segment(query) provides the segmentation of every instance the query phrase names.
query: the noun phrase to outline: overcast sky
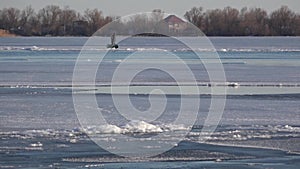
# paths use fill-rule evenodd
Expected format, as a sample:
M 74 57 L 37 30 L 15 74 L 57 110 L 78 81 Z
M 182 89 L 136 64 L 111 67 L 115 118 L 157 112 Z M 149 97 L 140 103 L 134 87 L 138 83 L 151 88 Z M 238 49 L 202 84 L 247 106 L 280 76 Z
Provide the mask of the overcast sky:
M 30 5 L 37 10 L 42 8 L 47 5 L 51 4 L 58 5 L 62 7 L 67 6 L 77 11 L 82 12 L 88 8 L 92 9 L 97 8 L 103 11 L 104 15 L 121 16 L 132 14 L 138 12 L 149 12 L 155 9 L 161 9 L 168 13 L 173 13 L 178 15 L 183 16 L 185 12 L 195 6 L 201 6 L 207 9 L 223 8 L 227 6 L 234 7 L 240 9 L 245 6 L 250 8 L 253 7 L 260 7 L 265 9 L 269 12 L 279 8 L 280 6 L 285 5 L 294 11 L 300 13 L 300 0 L 53 0 L 49 1 L 43 0 L 1 0 L 0 9 L 7 7 L 16 7 L 22 9 L 26 6 Z

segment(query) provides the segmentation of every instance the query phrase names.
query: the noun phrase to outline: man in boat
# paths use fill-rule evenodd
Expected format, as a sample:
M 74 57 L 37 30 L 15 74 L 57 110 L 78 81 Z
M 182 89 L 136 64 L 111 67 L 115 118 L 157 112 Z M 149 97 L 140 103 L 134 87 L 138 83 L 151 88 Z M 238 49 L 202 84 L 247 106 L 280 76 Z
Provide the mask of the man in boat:
M 115 35 L 116 37 L 116 35 L 114 32 L 111 37 L 111 44 L 109 44 L 108 43 L 107 48 L 118 48 L 118 44 L 115 43 L 116 39 Z

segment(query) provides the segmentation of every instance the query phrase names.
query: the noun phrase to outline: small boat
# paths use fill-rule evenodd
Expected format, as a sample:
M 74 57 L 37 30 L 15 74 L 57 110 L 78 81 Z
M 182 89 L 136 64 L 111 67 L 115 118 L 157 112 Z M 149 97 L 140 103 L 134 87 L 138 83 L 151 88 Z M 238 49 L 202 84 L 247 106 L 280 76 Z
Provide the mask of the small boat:
M 116 35 L 114 32 L 111 37 L 111 44 L 109 44 L 108 43 L 107 48 L 118 48 L 118 44 L 115 43 L 116 39 Z
M 231 87 L 237 88 L 241 85 L 240 84 L 235 82 L 228 83 L 228 86 Z

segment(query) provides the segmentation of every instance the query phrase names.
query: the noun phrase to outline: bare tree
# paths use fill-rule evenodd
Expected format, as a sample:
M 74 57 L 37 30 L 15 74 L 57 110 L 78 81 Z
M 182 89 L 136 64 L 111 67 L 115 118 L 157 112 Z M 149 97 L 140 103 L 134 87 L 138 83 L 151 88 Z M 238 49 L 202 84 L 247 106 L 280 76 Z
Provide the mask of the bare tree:
M 1 13 L 1 15 L 3 26 L 4 29 L 13 31 L 16 30 L 17 30 L 18 24 L 19 26 L 20 16 L 20 10 L 16 8 L 4 8 Z
M 63 35 L 71 35 L 72 33 L 72 26 L 74 21 L 79 20 L 80 16 L 76 11 L 69 8 L 70 7 L 65 7 L 61 12 L 59 16 L 59 25 L 60 25 L 62 29 L 60 29 L 60 34 Z
M 271 13 L 270 20 L 270 25 L 274 32 L 274 35 L 284 35 L 282 36 L 290 35 L 294 35 L 296 34 L 295 30 L 298 29 L 294 26 L 296 26 L 295 22 L 297 22 L 296 18 L 296 14 L 292 11 L 286 6 L 282 6 L 281 8 Z
M 295 23 L 296 31 L 295 29 L 296 33 L 296 36 L 300 36 L 300 15 L 299 13 L 296 17 L 296 21 Z
M 126 22 L 126 26 L 128 33 L 128 34 L 132 35 L 144 33 L 148 33 L 153 32 L 153 27 L 150 25 L 152 24 L 151 21 L 146 14 L 139 14 L 132 16 L 129 21 Z
M 201 7 L 193 7 L 191 10 L 186 12 L 184 16 L 187 20 L 196 26 L 203 31 L 204 31 L 205 27 L 204 16 L 205 18 L 205 13 L 203 12 L 203 8 Z
M 0 11 L 0 29 L 4 29 L 5 25 L 3 19 L 3 13 L 2 15 L 3 12 L 1 8 Z
M 227 36 L 237 35 L 241 34 L 239 32 L 238 25 L 239 27 L 239 11 L 237 9 L 229 7 L 225 7 L 227 8 L 224 8 L 222 14 L 223 12 L 223 17 L 224 27 L 222 28 L 223 34 Z
M 38 26 L 39 28 L 39 22 L 37 22 L 36 14 L 34 10 L 31 6 L 27 6 L 26 8 L 22 10 L 20 18 L 20 26 L 22 30 L 21 34 L 26 35 L 32 35 L 34 30 L 35 28 L 36 30 Z
M 38 17 L 41 23 L 41 29 L 42 35 L 50 34 L 53 35 L 57 35 L 59 30 L 60 25 L 59 24 L 59 16 L 61 13 L 61 8 L 60 10 L 59 6 L 51 5 L 49 5 L 45 7 L 38 12 Z
M 209 10 L 206 12 L 205 19 L 206 31 L 204 32 L 208 35 L 213 36 L 217 36 L 222 34 L 222 29 L 224 26 L 223 15 L 222 10 L 218 9 L 214 9 L 216 10 Z
M 85 10 L 84 14 L 84 18 L 88 21 L 89 27 L 89 33 L 90 35 L 97 31 L 98 29 L 104 25 L 104 17 L 102 15 L 102 11 L 101 11 L 97 9 L 93 9 L 93 10 L 88 9 L 86 10 Z
M 25 25 L 28 21 L 29 23 L 29 20 L 33 18 L 35 14 L 34 10 L 31 6 L 27 6 L 26 8 L 22 10 L 21 15 L 20 25 Z
M 269 34 L 267 20 L 268 22 L 268 16 L 266 11 L 260 8 L 252 8 L 249 10 L 247 10 L 243 12 L 241 12 L 241 18 L 240 27 L 242 34 L 247 35 L 252 35 L 257 36 L 265 35 Z

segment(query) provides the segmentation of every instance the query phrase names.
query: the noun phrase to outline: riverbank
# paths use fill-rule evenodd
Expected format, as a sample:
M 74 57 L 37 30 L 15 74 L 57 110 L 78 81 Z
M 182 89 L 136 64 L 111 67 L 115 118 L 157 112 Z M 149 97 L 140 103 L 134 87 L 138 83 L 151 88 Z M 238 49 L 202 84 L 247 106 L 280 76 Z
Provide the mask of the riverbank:
M 9 32 L 9 31 L 1 29 L 0 30 L 0 37 L 14 37 L 17 35 L 10 33 Z

